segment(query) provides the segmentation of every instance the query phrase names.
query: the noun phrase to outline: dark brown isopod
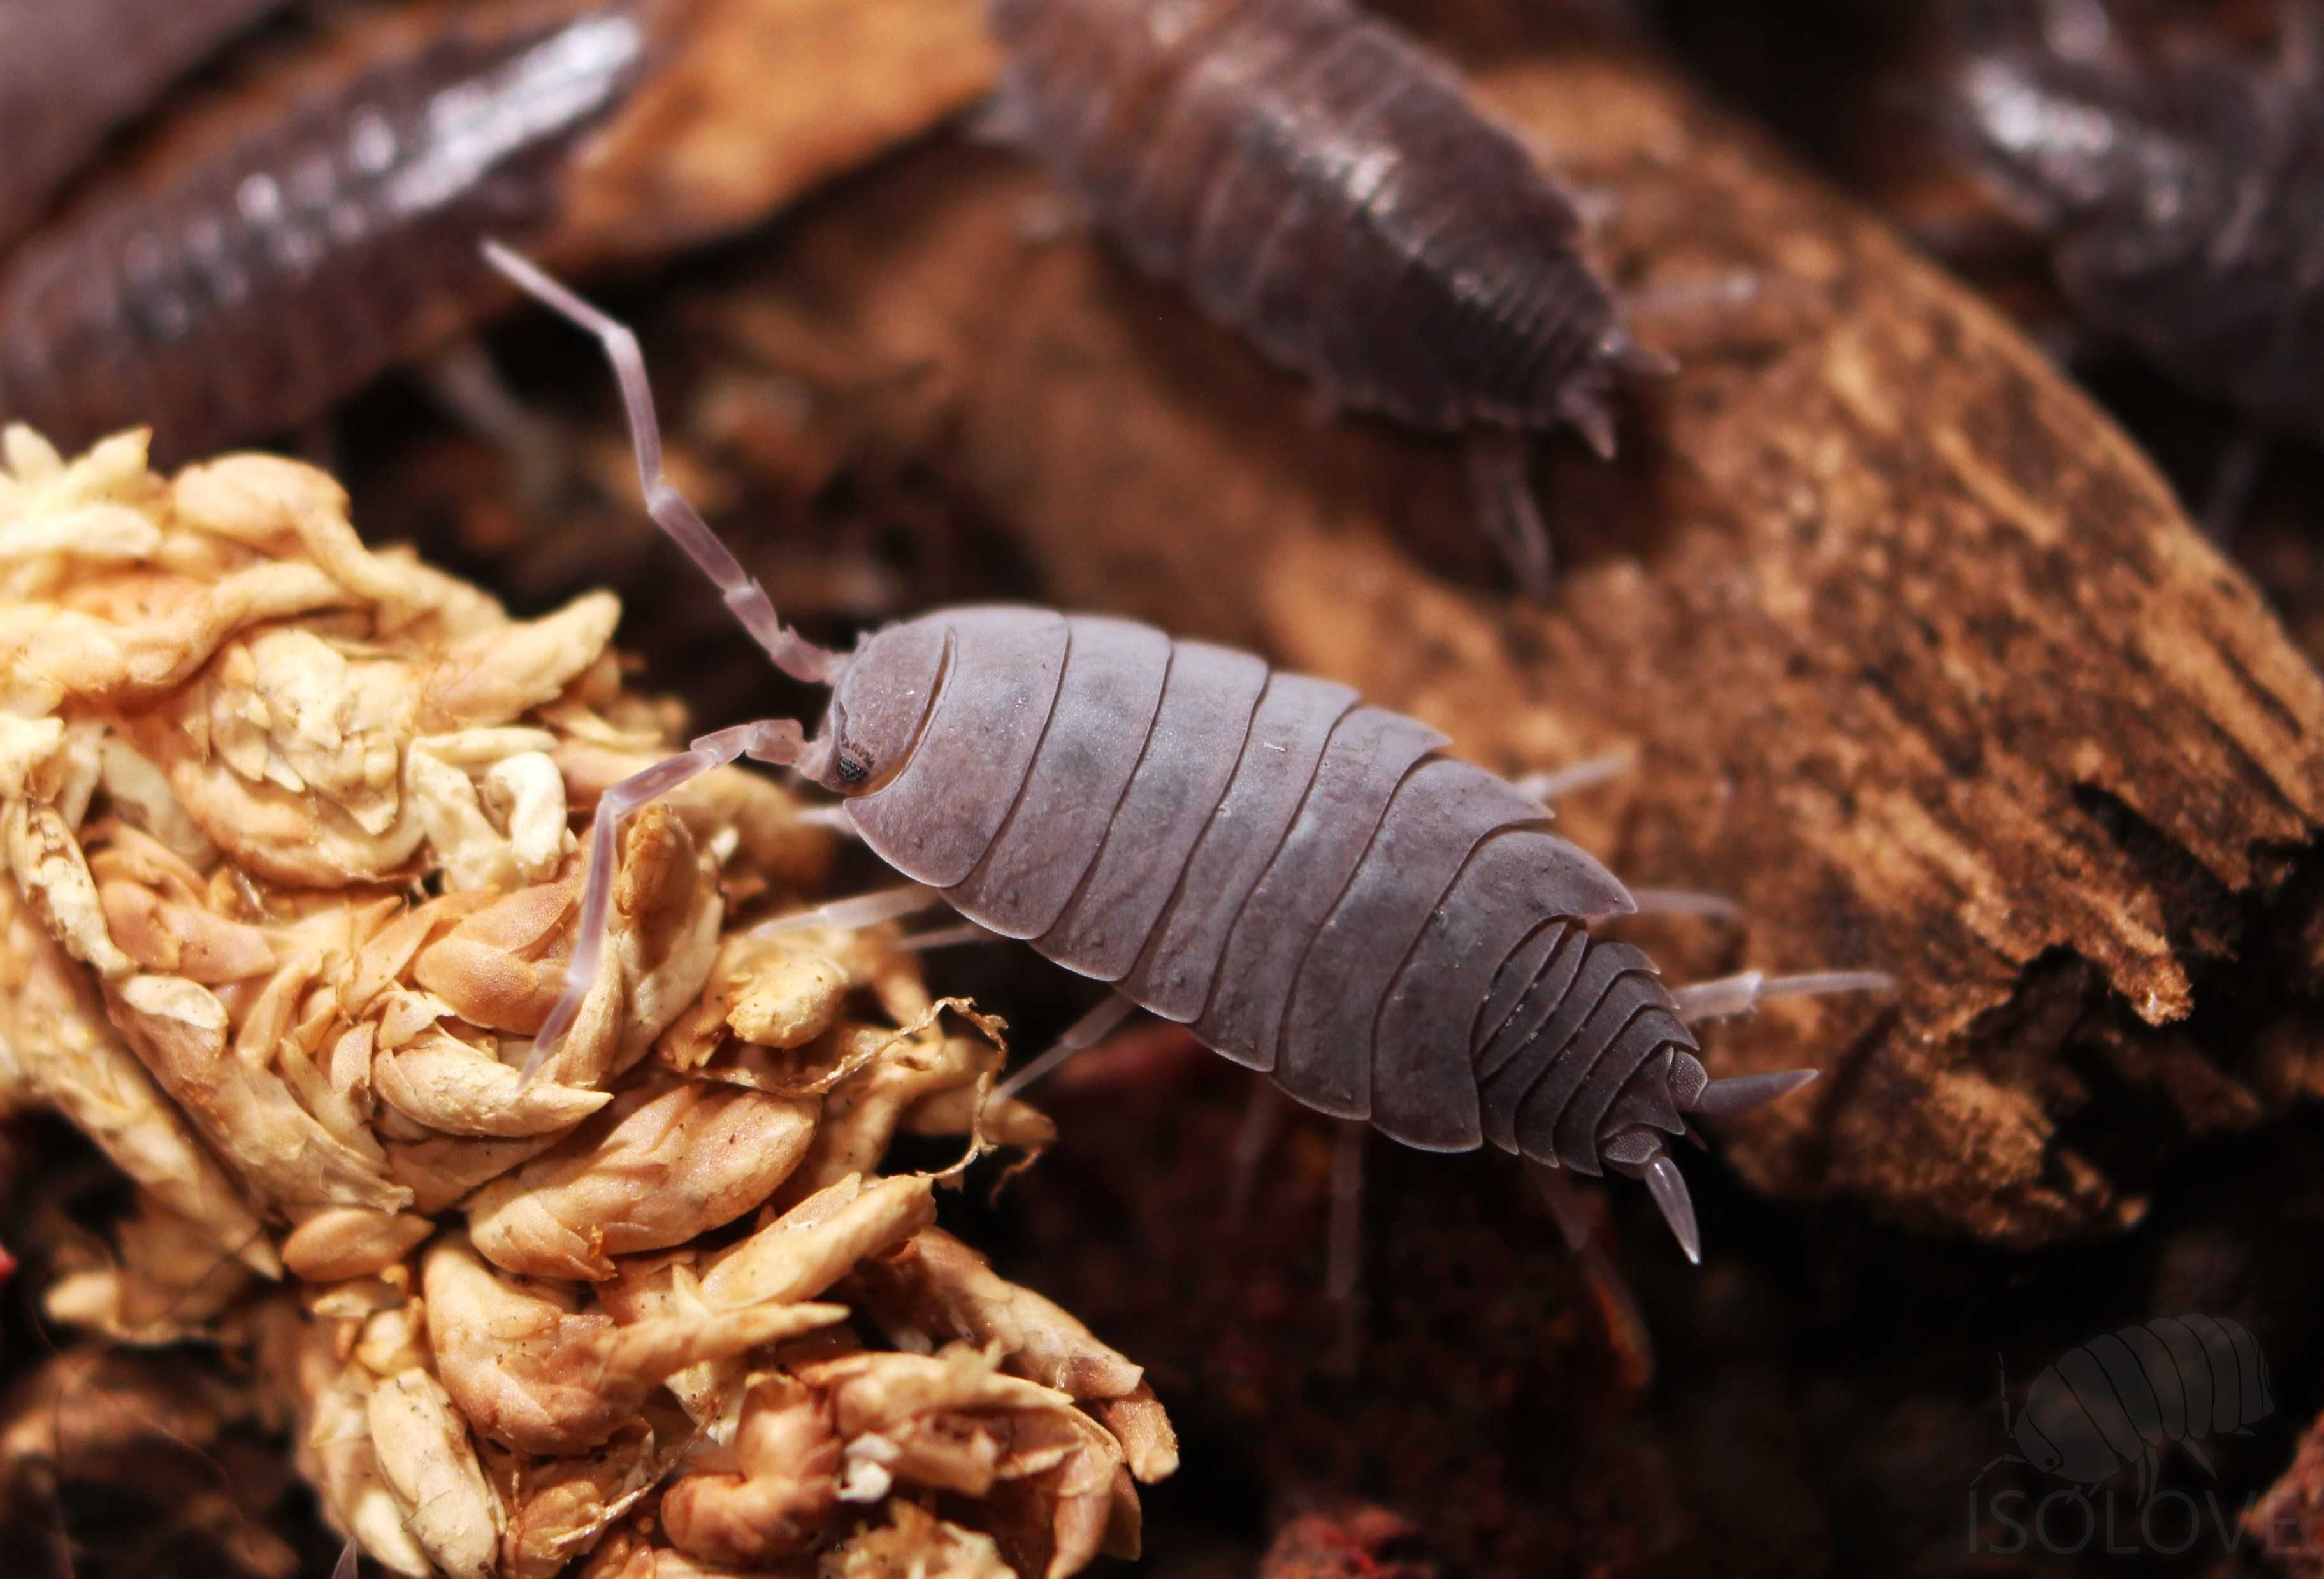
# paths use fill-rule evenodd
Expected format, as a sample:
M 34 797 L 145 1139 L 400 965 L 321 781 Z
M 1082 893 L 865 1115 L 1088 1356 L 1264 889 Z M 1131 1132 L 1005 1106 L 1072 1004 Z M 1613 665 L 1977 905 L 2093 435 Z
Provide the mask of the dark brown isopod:
M 1333 401 L 1426 428 L 1470 434 L 1481 512 L 1531 589 L 1547 585 L 1549 543 L 1525 481 L 1525 434 L 1572 424 L 1603 455 L 1613 451 L 1612 397 L 1619 374 L 1668 366 L 1629 338 L 1610 291 L 1582 257 L 1577 208 L 1517 140 L 1474 107 L 1455 71 L 1395 28 L 1334 0 L 991 0 L 988 19 L 1006 54 L 997 122 L 1050 167 L 1069 194 L 1149 273 L 1185 284 L 1209 313 L 1246 334 L 1275 362 L 1313 377 Z
M 488 33 L 459 28 L 402 57 L 374 65 L 154 191 L 134 188 L 95 198 L 18 249 L 0 280 L 0 418 L 30 422 L 69 446 L 137 423 L 151 424 L 161 453 L 187 456 L 302 421 L 379 372 L 459 328 L 503 289 L 475 254 L 484 234 L 540 235 L 558 216 L 562 172 L 577 143 L 617 108 L 646 73 L 650 39 L 632 4 L 608 4 L 554 22 Z
M 1743 977 L 1670 991 L 1637 948 L 1591 936 L 1591 919 L 1632 910 L 1633 896 L 1596 861 L 1553 832 L 1543 804 L 1501 777 L 1440 754 L 1446 737 L 1416 720 L 1363 705 L 1348 688 L 1127 621 L 1010 605 L 946 609 L 872 632 L 845 655 L 815 647 L 781 624 L 763 592 L 661 474 L 659 441 L 637 346 L 628 331 L 503 248 L 493 258 L 528 290 L 602 336 L 621 376 L 649 506 L 784 670 L 833 689 L 817 737 L 789 719 L 726 729 L 608 790 L 598 805 L 586 895 L 566 992 L 537 1036 L 528 1071 L 548 1058 L 596 977 L 620 818 L 689 778 L 743 755 L 792 767 L 835 793 L 869 847 L 940 901 L 1174 1021 L 1315 1110 L 1370 1124 L 1415 1148 L 1462 1151 L 1489 1140 L 1541 1168 L 1643 1177 L 1690 1257 L 1698 1251 L 1692 1207 L 1665 1138 L 1685 1132 L 1684 1113 L 1722 1113 L 1777 1096 L 1813 1077 L 1807 1070 L 1709 1080 L 1688 1020 L 1746 1007 L 1767 991 L 1838 991 L 1879 984 L 1879 976 Z

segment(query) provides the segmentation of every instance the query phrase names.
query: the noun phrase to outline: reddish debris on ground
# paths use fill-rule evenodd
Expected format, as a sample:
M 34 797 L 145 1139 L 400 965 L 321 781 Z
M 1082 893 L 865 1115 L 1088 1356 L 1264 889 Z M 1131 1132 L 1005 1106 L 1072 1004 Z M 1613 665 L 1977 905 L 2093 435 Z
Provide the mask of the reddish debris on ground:
M 2324 1417 L 2310 1425 L 2292 1462 L 2272 1488 L 2245 1513 L 2245 1527 L 2287 1574 L 2307 1579 L 2324 1574 Z
M 1434 1563 L 1392 1555 L 1392 1549 L 1414 1541 L 1418 1528 L 1399 1514 L 1376 1505 L 1356 1504 L 1294 1518 L 1280 1529 L 1262 1561 L 1259 1579 L 1435 1579 L 1438 1570 Z

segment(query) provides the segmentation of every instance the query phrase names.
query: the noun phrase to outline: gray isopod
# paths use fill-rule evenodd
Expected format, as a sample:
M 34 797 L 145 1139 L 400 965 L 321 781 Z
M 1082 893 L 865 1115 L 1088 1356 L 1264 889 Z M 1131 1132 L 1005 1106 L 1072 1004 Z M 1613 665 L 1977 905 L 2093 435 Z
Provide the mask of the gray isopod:
M 1127 621 L 1010 605 L 951 608 L 873 631 L 846 655 L 815 647 L 782 624 L 764 593 L 661 474 L 659 440 L 641 359 L 630 332 L 504 248 L 487 246 L 494 263 L 533 294 L 600 336 L 621 379 L 650 512 L 724 591 L 726 602 L 785 673 L 833 688 L 822 728 L 813 740 L 791 719 L 733 726 L 608 790 L 598 804 L 579 928 L 564 994 L 537 1036 L 530 1072 L 565 1033 L 597 972 L 620 818 L 690 778 L 742 756 L 793 768 L 836 794 L 872 850 L 967 917 L 1173 1020 L 1313 1109 L 1370 1124 L 1408 1146 L 1453 1152 L 1490 1141 L 1543 1168 L 1642 1177 L 1690 1258 L 1700 1251 L 1691 1199 L 1664 1138 L 1685 1133 L 1685 1113 L 1725 1113 L 1775 1098 L 1814 1078 L 1811 1069 L 1710 1080 L 1687 1021 L 1780 992 L 1842 991 L 1886 984 L 1872 974 L 1732 980 L 1670 991 L 1637 948 L 1590 935 L 1589 919 L 1633 910 L 1632 894 L 1591 856 L 1549 830 L 1545 806 L 1502 778 L 1439 753 L 1447 738 L 1417 720 L 1361 704 L 1350 688 Z

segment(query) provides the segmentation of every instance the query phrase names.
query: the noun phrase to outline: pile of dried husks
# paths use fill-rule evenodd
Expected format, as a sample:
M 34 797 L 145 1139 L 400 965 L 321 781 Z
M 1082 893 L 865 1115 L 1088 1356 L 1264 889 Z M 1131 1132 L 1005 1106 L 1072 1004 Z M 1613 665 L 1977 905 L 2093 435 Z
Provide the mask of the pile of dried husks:
M 517 1073 L 562 980 L 582 872 L 575 826 L 605 787 L 668 751 L 683 718 L 623 688 L 604 594 L 529 623 L 406 553 L 365 549 L 331 479 L 285 459 L 240 455 L 159 478 L 130 434 L 69 463 L 21 428 L 8 432 L 0 492 L 0 1111 L 45 1106 L 69 1117 L 135 1183 L 135 1206 L 102 1234 L 61 1225 L 39 1246 L 49 1318 L 87 1333 L 0 1414 L 0 1450 L 14 1474 L 64 1452 L 69 1400 L 102 1381 L 109 1411 L 200 1444 L 242 1417 L 282 1431 L 331 1522 L 394 1574 L 645 1578 L 774 1567 L 839 1574 L 1064 1574 L 1138 1543 L 1136 1491 L 1176 1464 L 1171 1428 L 1136 1366 L 934 1226 L 936 1175 L 877 1173 L 898 1132 L 1036 1149 L 1047 1121 L 988 1094 L 1002 1054 L 993 1022 L 927 992 L 887 931 L 765 925 L 807 902 L 831 853 L 781 787 L 743 771 L 711 774 L 634 818 L 625 835 L 606 969 L 572 1034 L 530 1085 Z M 141 1366 L 117 1348 L 192 1342 L 215 1365 Z M 290 1550 L 245 1530 L 246 1561 L 283 1571 Z

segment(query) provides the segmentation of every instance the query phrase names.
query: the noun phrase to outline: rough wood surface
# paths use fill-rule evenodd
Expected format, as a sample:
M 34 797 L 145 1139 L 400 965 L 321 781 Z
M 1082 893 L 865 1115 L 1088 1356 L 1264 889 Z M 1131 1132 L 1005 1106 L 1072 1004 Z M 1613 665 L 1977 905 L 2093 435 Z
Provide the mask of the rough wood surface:
M 1087 236 L 1031 241 L 1025 217 L 1043 182 L 1003 153 L 933 149 L 849 189 L 744 282 L 869 365 L 932 370 L 953 403 L 950 474 L 1026 544 L 1059 603 L 1119 610 L 1261 649 L 1438 723 L 1475 760 L 1515 771 L 1627 747 L 1634 771 L 1565 808 L 1568 826 L 1635 882 L 1709 888 L 1743 902 L 1745 928 L 1657 932 L 1674 974 L 1880 965 L 1902 979 L 1895 997 L 1773 1010 L 1713 1043 L 1715 1074 L 1818 1061 L 1830 1077 L 1803 1098 L 1727 1127 L 1729 1155 L 1765 1188 L 1859 1196 L 1891 1216 L 2022 1245 L 2137 1217 L 2149 1118 L 2170 1138 L 2254 1122 L 2310 1085 L 2303 1033 L 2272 1034 L 2307 909 L 2296 873 L 2324 814 L 2324 686 L 2244 581 L 2196 535 L 2143 455 L 1993 311 L 1628 45 L 1582 45 L 1535 32 L 1471 60 L 1481 94 L 1572 180 L 1610 199 L 1600 246 L 1646 339 L 1686 365 L 1626 423 L 1624 460 L 1604 468 L 1562 442 L 1538 469 L 1565 558 L 1554 608 L 1513 600 L 1469 522 L 1455 454 L 1435 440 L 1318 414 L 1304 391 Z
M 613 125 L 572 189 L 571 207 L 555 251 L 576 263 L 668 256 L 689 245 L 754 224 L 825 180 L 866 162 L 965 106 L 984 92 L 995 67 L 979 0 L 658 0 L 650 14 L 668 52 L 650 86 Z

